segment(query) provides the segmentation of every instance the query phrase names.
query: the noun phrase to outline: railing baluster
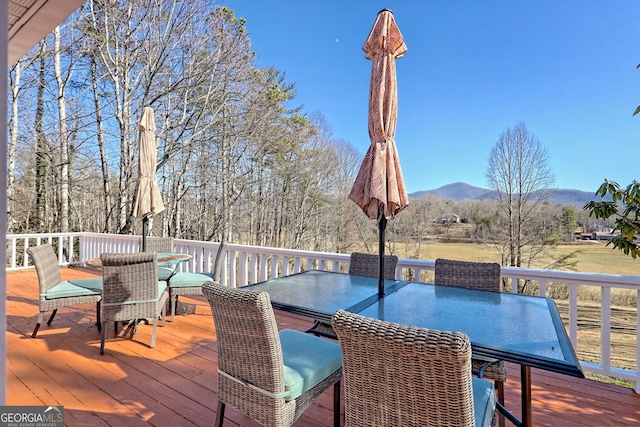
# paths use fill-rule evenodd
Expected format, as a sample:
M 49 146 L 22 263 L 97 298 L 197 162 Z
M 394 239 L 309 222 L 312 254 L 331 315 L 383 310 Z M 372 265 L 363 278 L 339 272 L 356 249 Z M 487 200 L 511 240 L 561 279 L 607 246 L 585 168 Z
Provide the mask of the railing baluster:
M 610 371 L 611 367 L 611 288 L 604 285 L 601 289 L 601 350 L 600 348 L 601 358 L 600 363 L 606 371 Z
M 574 283 L 569 284 L 570 288 L 569 303 L 569 337 L 574 347 L 577 351 L 578 347 L 577 336 L 577 319 L 578 315 L 577 306 L 577 285 Z

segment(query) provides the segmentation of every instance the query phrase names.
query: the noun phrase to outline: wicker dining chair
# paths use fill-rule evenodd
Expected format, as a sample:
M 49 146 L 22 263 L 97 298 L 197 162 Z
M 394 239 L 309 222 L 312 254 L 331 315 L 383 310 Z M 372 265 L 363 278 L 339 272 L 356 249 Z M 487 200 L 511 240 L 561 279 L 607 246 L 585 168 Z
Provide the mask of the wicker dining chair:
M 350 257 L 350 261 L 348 273 L 351 275 L 357 275 L 371 277 L 378 277 L 379 271 L 379 255 L 354 252 Z M 394 280 L 398 261 L 398 257 L 394 255 L 384 255 L 384 278 L 387 279 Z
M 102 278 L 80 279 L 74 279 L 66 281 L 62 281 L 59 262 L 51 244 L 46 243 L 38 246 L 27 248 L 27 252 L 31 257 L 37 273 L 39 285 L 39 313 L 36 325 L 31 337 L 35 338 L 43 320 L 45 312 L 52 310 L 52 314 L 47 322 L 47 326 L 51 324 L 59 308 L 88 303 L 96 303 L 96 324 L 100 332 L 100 306 L 103 284 Z
M 158 272 L 159 280 L 164 280 L 168 282 L 169 290 L 171 320 L 173 323 L 178 307 L 178 297 L 186 295 L 202 295 L 202 286 L 205 282 L 213 280 L 213 274 L 205 272 L 200 273 L 190 272 L 176 272 L 177 266 L 171 267 L 158 267 Z M 173 237 L 147 237 L 146 246 L 147 252 L 170 252 L 174 251 L 174 241 Z
M 112 321 L 116 323 L 120 321 L 128 322 L 132 335 L 136 330 L 138 322 L 142 320 L 151 321 L 153 326 L 150 347 L 155 347 L 158 318 L 160 317 L 164 326 L 166 303 L 169 296 L 166 282 L 158 280 L 156 264 L 156 253 L 144 253 L 112 254 L 106 253 L 101 255 L 103 270 L 103 294 L 101 318 L 102 322 L 100 353 L 104 355 L 104 349 L 108 322 Z M 117 326 L 115 332 L 117 336 Z
M 500 267 L 498 263 L 462 261 L 437 258 L 435 264 L 435 284 L 462 288 L 500 292 L 501 288 L 500 279 Z M 486 379 L 494 380 L 499 403 L 504 406 L 504 383 L 507 379 L 507 369 L 504 361 L 490 358 L 478 357 L 472 357 L 472 369 Z M 500 416 L 500 426 L 504 426 L 504 418 Z
M 447 332 L 409 326 L 368 318 L 339 309 L 333 316 L 332 325 L 338 336 L 343 355 L 343 373 L 345 408 L 345 427 L 363 426 L 480 427 L 492 426 L 495 410 L 495 391 L 491 382 L 473 376 L 471 370 L 471 346 L 468 336 L 459 332 Z
M 202 289 L 210 304 L 216 332 L 218 356 L 218 400 L 216 426 L 222 426 L 226 404 L 230 405 L 262 425 L 269 426 L 290 426 L 312 403 L 321 394 L 333 384 L 334 426 L 340 426 L 340 382 L 342 375 L 341 351 L 338 343 L 293 330 L 278 330 L 273 310 L 268 293 L 226 287 L 214 282 L 206 282 Z

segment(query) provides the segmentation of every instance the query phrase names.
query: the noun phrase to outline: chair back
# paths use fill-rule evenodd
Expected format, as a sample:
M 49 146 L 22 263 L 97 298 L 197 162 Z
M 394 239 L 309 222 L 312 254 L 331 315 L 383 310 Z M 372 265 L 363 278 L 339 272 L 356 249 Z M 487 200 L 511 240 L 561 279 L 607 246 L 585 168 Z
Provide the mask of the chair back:
M 47 243 L 45 243 L 38 246 L 27 248 L 27 252 L 31 257 L 37 273 L 39 283 L 41 299 L 44 298 L 44 294 L 50 289 L 62 281 L 60 269 L 57 257 L 51 245 Z
M 355 252 L 351 254 L 348 274 L 372 277 L 378 277 L 379 271 L 379 255 L 375 254 L 368 254 Z M 394 255 L 384 255 L 384 278 L 386 279 L 395 280 L 396 268 L 398 261 L 398 257 Z
M 501 286 L 500 281 L 500 265 L 497 263 L 460 261 L 438 258 L 435 263 L 435 284 L 440 285 L 472 289 L 492 291 L 500 291 Z
M 172 252 L 174 247 L 174 237 L 146 237 L 146 252 Z M 142 238 L 140 241 L 140 251 L 142 251 Z
M 102 311 L 103 321 L 110 320 L 115 321 L 148 318 L 154 318 L 157 314 L 157 304 L 159 296 L 159 285 L 156 264 L 156 253 L 106 253 L 101 255 L 103 276 Z
M 208 281 L 202 286 L 203 293 L 208 299 L 213 317 L 218 345 L 218 369 L 228 375 L 249 383 L 261 389 L 274 393 L 281 393 L 285 391 L 284 363 L 278 329 L 269 296 L 266 292 L 258 292 L 232 288 Z M 223 386 L 226 378 L 221 376 L 219 380 L 219 398 L 225 402 L 230 398 L 223 393 L 233 390 L 234 385 Z
M 332 324 L 342 347 L 346 426 L 380 426 L 401 425 L 424 426 L 474 426 L 474 407 L 471 370 L 471 348 L 469 338 L 461 332 L 445 332 L 396 324 L 364 317 L 340 310 L 333 315 Z

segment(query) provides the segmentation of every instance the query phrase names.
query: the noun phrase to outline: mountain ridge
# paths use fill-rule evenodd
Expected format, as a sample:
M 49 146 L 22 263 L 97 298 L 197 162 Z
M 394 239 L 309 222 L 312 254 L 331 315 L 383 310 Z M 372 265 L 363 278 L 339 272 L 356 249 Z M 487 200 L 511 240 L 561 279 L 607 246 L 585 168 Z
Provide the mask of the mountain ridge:
M 461 182 L 457 182 L 439 187 L 435 189 L 418 191 L 409 194 L 409 198 L 420 199 L 424 199 L 430 196 L 434 196 L 449 199 L 454 201 L 473 200 L 490 200 L 495 199 L 496 192 L 493 190 L 474 186 Z M 587 202 L 600 199 L 595 196 L 595 192 L 589 192 L 571 189 L 552 189 L 553 193 L 548 199 L 549 203 L 572 205 L 578 205 L 582 208 Z

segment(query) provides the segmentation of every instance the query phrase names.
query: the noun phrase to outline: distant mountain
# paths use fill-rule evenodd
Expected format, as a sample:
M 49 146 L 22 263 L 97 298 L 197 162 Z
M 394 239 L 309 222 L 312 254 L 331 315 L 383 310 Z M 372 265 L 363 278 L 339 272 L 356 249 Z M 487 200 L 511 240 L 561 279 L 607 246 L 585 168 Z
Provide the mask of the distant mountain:
M 430 190 L 420 191 L 409 194 L 410 197 L 419 199 L 423 199 L 430 195 L 436 196 L 442 198 L 450 199 L 455 201 L 468 200 L 494 199 L 493 191 L 488 189 L 477 187 L 461 182 L 451 184 L 445 185 L 436 189 Z
M 452 200 L 456 201 L 469 200 L 481 200 L 485 199 L 490 200 L 495 198 L 495 192 L 489 189 L 477 187 L 461 182 L 445 185 L 436 189 L 430 190 L 419 191 L 409 194 L 409 198 L 424 199 L 430 195 Z M 553 195 L 548 199 L 551 204 L 575 205 L 581 207 L 586 203 L 592 200 L 597 200 L 593 192 L 587 192 L 578 190 L 564 189 L 555 189 Z

